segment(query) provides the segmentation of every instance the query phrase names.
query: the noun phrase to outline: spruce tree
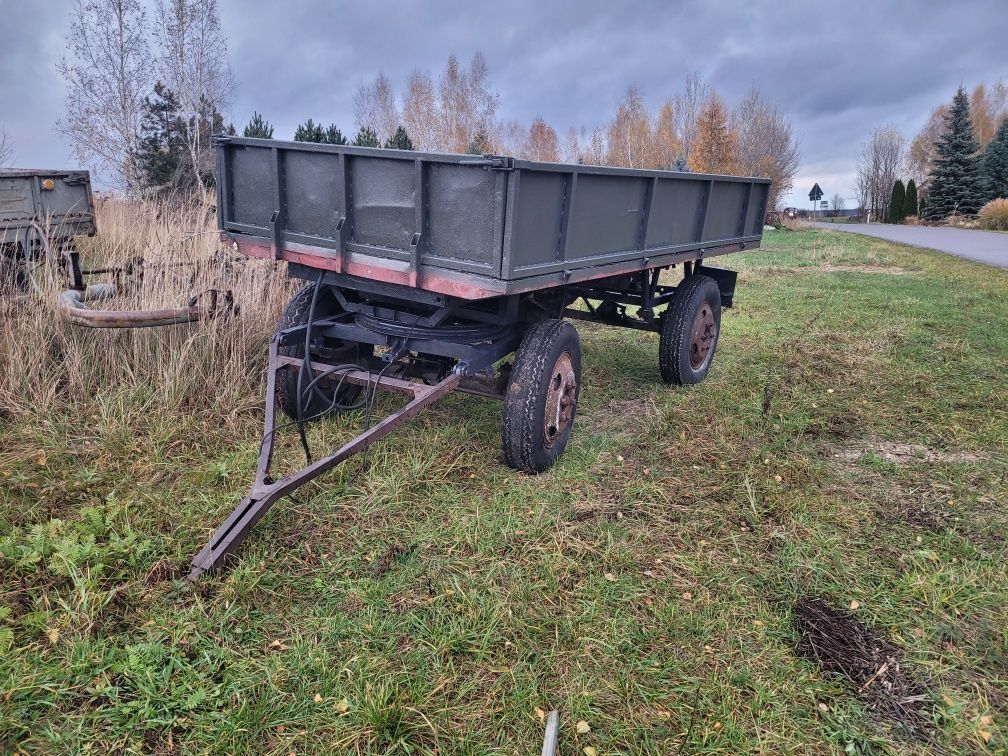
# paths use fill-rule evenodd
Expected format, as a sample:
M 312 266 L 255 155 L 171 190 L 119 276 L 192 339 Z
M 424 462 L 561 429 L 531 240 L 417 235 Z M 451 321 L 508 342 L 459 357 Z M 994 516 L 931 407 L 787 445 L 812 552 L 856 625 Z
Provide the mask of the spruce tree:
M 348 140 L 342 133 L 334 124 L 331 124 L 325 131 L 322 142 L 335 145 L 348 145 Z
M 888 222 L 894 224 L 902 223 L 903 219 L 903 207 L 905 200 L 905 189 L 902 181 L 897 179 L 893 186 L 888 211 Z
M 254 111 L 252 119 L 244 129 L 243 136 L 247 138 L 273 139 L 274 128 L 269 122 L 265 121 L 259 113 Z
M 361 128 L 353 144 L 354 146 L 363 147 L 380 147 L 380 145 L 376 132 L 369 127 L 366 126 Z
M 308 118 L 304 124 L 298 125 L 294 137 L 294 141 L 309 142 L 320 143 L 324 141 L 325 133 L 321 124 L 314 123 L 312 119 Z
M 918 195 L 915 181 L 911 178 L 907 183 L 902 215 L 903 220 L 910 216 L 918 216 Z
M 984 202 L 999 198 L 1008 198 L 1008 117 L 1004 117 L 993 138 L 985 150 L 980 160 L 979 173 Z
M 981 204 L 982 197 L 979 188 L 977 159 L 976 155 L 978 148 L 970 118 L 967 95 L 961 87 L 956 94 L 946 119 L 945 131 L 937 141 L 937 154 L 930 177 L 926 217 L 930 220 L 941 220 L 953 214 L 974 216 Z
M 407 133 L 403 127 L 399 126 L 393 135 L 387 141 L 385 145 L 386 148 L 405 150 L 414 150 L 414 147 Z

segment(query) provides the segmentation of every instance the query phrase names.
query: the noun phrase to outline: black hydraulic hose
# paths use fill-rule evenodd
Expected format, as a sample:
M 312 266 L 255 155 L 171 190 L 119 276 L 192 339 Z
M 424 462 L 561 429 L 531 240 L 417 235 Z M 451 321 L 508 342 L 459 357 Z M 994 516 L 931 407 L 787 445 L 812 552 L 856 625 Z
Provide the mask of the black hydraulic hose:
M 305 369 L 312 370 L 310 363 L 311 359 L 310 349 L 312 326 L 313 328 L 315 310 L 325 271 L 320 271 L 313 292 L 308 315 L 302 361 L 299 367 L 296 391 L 296 421 L 301 444 L 306 456 L 306 464 L 311 464 L 312 458 L 305 430 L 304 411 L 304 394 L 302 389 Z

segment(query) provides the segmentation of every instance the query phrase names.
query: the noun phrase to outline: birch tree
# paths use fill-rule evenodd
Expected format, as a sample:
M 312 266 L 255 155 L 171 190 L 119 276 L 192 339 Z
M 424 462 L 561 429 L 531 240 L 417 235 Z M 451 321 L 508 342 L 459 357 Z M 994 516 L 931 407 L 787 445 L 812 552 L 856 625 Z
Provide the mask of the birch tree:
M 202 182 L 213 171 L 214 161 L 208 138 L 221 124 L 221 113 L 225 112 L 235 86 L 227 55 L 227 44 L 220 25 L 217 0 L 156 0 L 157 20 L 154 35 L 159 78 L 178 99 L 180 114 L 185 125 L 185 138 L 189 159 L 189 168 L 195 181 Z
M 606 162 L 611 165 L 636 168 L 647 167 L 651 160 L 653 136 L 650 116 L 645 106 L 639 89 L 632 85 L 626 91 L 607 130 L 607 145 Z
M 752 87 L 746 96 L 732 112 L 732 129 L 738 138 L 738 149 L 736 170 L 745 175 L 770 177 L 772 181 L 767 207 L 776 210 L 780 197 L 787 195 L 793 186 L 799 163 L 798 145 L 793 133 L 791 122 L 776 107 L 764 101 L 756 87 Z
M 150 93 L 152 84 L 147 19 L 143 5 L 137 0 L 77 0 L 73 7 L 66 52 L 56 66 L 66 83 L 65 114 L 57 123 L 57 130 L 69 139 L 75 159 L 104 175 L 115 185 L 128 191 L 138 191 L 140 181 L 137 158 L 144 112 L 144 98 Z
M 902 169 L 905 155 L 905 138 L 895 126 L 887 125 L 875 129 L 863 146 L 857 162 L 857 189 L 859 202 L 862 209 L 869 211 L 877 221 L 886 218 L 892 188 Z
M 666 99 L 660 110 L 656 121 L 653 140 L 653 156 L 651 162 L 651 167 L 667 170 L 672 170 L 676 168 L 681 148 L 681 144 L 676 131 L 676 114 L 674 100 Z
M 379 140 L 384 143 L 390 139 L 403 121 L 395 102 L 395 97 L 391 83 L 385 73 L 380 71 L 373 83 L 360 85 L 355 96 L 356 125 L 360 128 L 371 128 L 376 134 Z
M 441 122 L 437 98 L 432 78 L 428 72 L 414 71 L 409 78 L 403 99 L 402 112 L 403 125 L 418 150 L 431 151 L 443 149 L 441 135 Z
M 697 132 L 697 125 L 700 112 L 710 95 L 710 90 L 698 71 L 688 74 L 683 88 L 674 98 L 676 131 L 680 144 L 679 159 L 684 163 L 688 163 L 689 158 Z
M 558 154 L 559 142 L 557 132 L 540 117 L 536 117 L 529 130 L 522 152 L 522 157 L 529 160 L 549 162 L 557 162 L 559 158 Z
M 0 166 L 4 166 L 13 161 L 14 152 L 13 149 L 13 145 L 5 129 L 0 125 Z

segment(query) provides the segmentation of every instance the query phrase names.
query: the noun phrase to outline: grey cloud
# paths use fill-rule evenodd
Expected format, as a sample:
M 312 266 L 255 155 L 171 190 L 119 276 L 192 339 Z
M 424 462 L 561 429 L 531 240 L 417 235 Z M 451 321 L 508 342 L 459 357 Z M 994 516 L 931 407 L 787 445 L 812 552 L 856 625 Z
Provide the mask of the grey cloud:
M 892 122 L 912 137 L 936 104 L 949 99 L 956 87 L 1008 76 L 1008 47 L 1003 43 L 1008 11 L 1003 0 L 956 3 L 932 1 L 868 2 L 863 0 L 832 6 L 802 2 L 657 2 L 615 3 L 598 0 L 529 1 L 485 4 L 454 0 L 436 3 L 279 3 L 262 0 L 221 0 L 221 13 L 239 86 L 230 115 L 241 125 L 257 109 L 276 125 L 278 136 L 290 137 L 297 123 L 310 116 L 352 130 L 354 89 L 382 69 L 400 89 L 413 68 L 440 72 L 450 51 L 466 61 L 478 48 L 486 55 L 492 82 L 501 95 L 501 116 L 527 122 L 540 114 L 562 133 L 571 125 L 592 127 L 606 122 L 627 84 L 639 85 L 652 107 L 676 92 L 686 74 L 697 69 L 732 102 L 754 84 L 790 116 L 802 146 L 802 168 L 793 201 L 803 201 L 808 185 L 819 176 L 833 185 L 822 188 L 852 197 L 853 167 L 859 145 L 874 126 Z M 58 40 L 66 28 L 69 3 L 0 1 L 13 7 L 0 34 L 0 120 L 11 132 L 23 162 L 56 164 L 67 161 L 67 148 L 51 128 L 62 107 L 62 86 L 50 65 L 33 74 L 38 39 Z

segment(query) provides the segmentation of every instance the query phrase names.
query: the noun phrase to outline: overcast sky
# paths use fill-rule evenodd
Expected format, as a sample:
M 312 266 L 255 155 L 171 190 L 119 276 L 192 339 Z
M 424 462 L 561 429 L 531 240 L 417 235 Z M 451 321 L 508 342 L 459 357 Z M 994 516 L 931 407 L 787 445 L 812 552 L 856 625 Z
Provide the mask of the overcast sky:
M 501 96 L 500 117 L 528 122 L 540 115 L 563 135 L 569 125 L 593 127 L 607 121 L 628 84 L 637 84 L 653 108 L 678 89 L 687 73 L 697 70 L 732 104 L 754 83 L 790 117 L 800 142 L 801 169 L 789 203 L 806 206 L 809 187 L 817 180 L 829 198 L 837 191 L 853 205 L 853 170 L 859 146 L 873 127 L 891 122 L 912 138 L 936 104 L 950 99 L 956 88 L 1008 76 L 1008 0 L 814 3 L 810 2 L 613 2 L 609 0 L 519 0 L 515 2 L 324 2 L 260 0 L 221 0 L 221 14 L 238 88 L 230 115 L 240 129 L 255 108 L 277 127 L 276 137 L 290 138 L 297 123 L 308 116 L 352 130 L 354 89 L 383 69 L 400 91 L 413 68 L 439 72 L 451 50 L 466 62 L 478 48 L 487 58 L 491 81 Z M 54 67 L 64 49 L 72 0 L 0 0 L 0 122 L 14 143 L 18 166 L 57 168 L 71 164 L 69 147 L 54 129 L 63 107 L 63 84 Z

